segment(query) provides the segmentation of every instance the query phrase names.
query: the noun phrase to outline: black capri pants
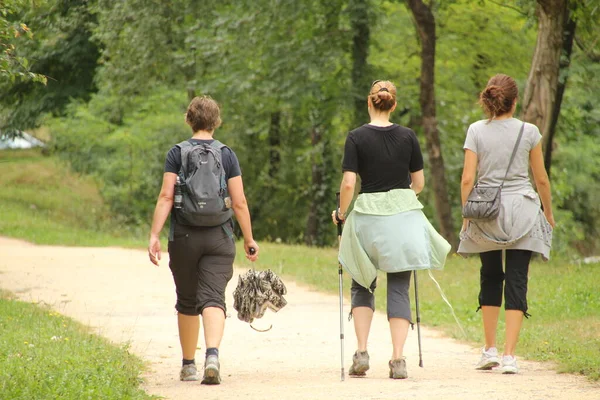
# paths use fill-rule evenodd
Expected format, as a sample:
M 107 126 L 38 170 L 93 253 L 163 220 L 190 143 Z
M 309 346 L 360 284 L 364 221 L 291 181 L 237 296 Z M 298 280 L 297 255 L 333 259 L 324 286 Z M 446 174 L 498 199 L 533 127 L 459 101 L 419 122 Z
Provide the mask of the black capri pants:
M 394 273 L 387 273 L 387 315 L 388 319 L 393 318 L 402 318 L 407 320 L 412 323 L 411 315 L 409 291 L 411 277 L 412 271 L 405 271 Z M 352 279 L 351 290 L 351 308 L 362 307 L 368 307 L 375 311 L 374 291 L 376 288 L 376 278 L 370 286 L 372 293 Z
M 206 307 L 219 307 L 226 313 L 225 294 L 226 287 L 233 275 L 233 264 L 236 252 L 235 244 L 231 235 L 226 232 L 223 226 L 209 227 L 198 227 L 184 226 L 178 224 L 175 228 L 173 241 L 169 241 L 168 251 L 170 258 L 169 266 L 172 272 L 176 289 L 177 301 L 175 307 L 179 313 L 192 316 L 201 314 Z
M 504 289 L 505 310 L 521 310 L 527 318 L 528 316 L 527 295 L 529 263 L 532 255 L 532 251 L 515 249 L 513 250 L 505 250 L 505 266 L 503 271 L 502 250 L 498 250 L 480 253 L 480 259 L 482 264 L 480 272 L 480 280 L 479 309 L 482 306 L 493 306 L 500 307 L 502 303 L 503 291 Z

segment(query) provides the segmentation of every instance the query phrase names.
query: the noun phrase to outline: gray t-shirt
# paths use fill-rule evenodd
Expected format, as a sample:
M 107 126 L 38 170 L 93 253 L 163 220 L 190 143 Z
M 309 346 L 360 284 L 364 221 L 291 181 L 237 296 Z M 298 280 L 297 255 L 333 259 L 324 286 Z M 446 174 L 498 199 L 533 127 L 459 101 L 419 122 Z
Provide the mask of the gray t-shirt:
M 503 120 L 480 120 L 470 125 L 463 148 L 468 149 L 476 153 L 478 158 L 477 173 L 478 178 L 477 182 L 483 186 L 501 186 L 516 141 L 523 122 L 515 118 Z M 513 162 L 504 183 L 504 188 L 516 190 L 521 189 L 533 189 L 529 177 L 529 153 L 538 144 L 542 137 L 537 127 L 533 124 L 525 123 L 523 135 Z

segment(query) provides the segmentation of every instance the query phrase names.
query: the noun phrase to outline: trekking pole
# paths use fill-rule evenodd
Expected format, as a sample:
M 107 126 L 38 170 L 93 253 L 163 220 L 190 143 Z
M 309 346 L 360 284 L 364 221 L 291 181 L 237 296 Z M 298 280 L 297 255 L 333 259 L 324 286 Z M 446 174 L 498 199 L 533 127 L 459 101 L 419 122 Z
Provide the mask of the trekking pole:
M 420 322 L 420 313 L 418 295 L 418 289 L 417 272 L 418 271 L 414 270 L 414 275 L 415 297 L 416 312 L 417 324 L 418 343 L 419 357 L 419 366 L 423 368 L 422 354 L 421 345 Z
M 345 381 L 344 364 L 344 333 L 343 310 L 343 271 L 342 264 L 338 261 L 339 287 L 340 320 L 340 328 L 341 370 L 341 381 Z M 337 206 L 335 214 L 337 222 L 338 244 L 338 248 L 340 244 L 343 226 L 343 221 L 339 218 L 338 213 L 339 208 L 340 204 L 340 194 L 338 191 L 336 194 L 336 202 Z

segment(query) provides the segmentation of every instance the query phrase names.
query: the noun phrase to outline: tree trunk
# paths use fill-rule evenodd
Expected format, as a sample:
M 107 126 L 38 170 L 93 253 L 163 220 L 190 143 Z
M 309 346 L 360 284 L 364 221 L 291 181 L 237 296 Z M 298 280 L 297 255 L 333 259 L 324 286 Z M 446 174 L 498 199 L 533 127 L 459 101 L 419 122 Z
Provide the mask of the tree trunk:
M 351 29 L 353 33 L 352 56 L 352 69 L 351 73 L 352 87 L 351 94 L 352 92 L 354 103 L 354 126 L 360 126 L 368 121 L 368 115 L 366 99 L 368 93 L 369 87 L 368 66 L 367 61 L 369 49 L 370 37 L 370 33 L 368 9 L 368 0 L 351 0 L 348 7 L 350 15 Z
M 538 34 L 536 46 L 525 92 L 523 98 L 522 119 L 535 125 L 540 129 L 542 136 L 542 144 L 545 154 L 546 169 L 550 168 L 552 145 L 552 141 L 562 99 L 562 93 L 559 89 L 559 79 L 561 64 L 561 54 L 563 50 L 563 39 L 565 28 L 569 29 L 569 25 L 566 21 L 568 12 L 567 4 L 568 0 L 537 0 Z M 568 48 L 572 48 L 572 39 Z M 575 31 L 574 23 L 571 27 Z
M 565 24 L 562 51 L 562 55 L 560 63 L 560 67 L 556 98 L 552 115 L 552 119 L 548 134 L 547 146 L 544 152 L 544 163 L 548 174 L 550 177 L 550 170 L 552 161 L 553 141 L 560 112 L 563 97 L 567 82 L 575 33 L 576 27 L 576 22 L 569 16 Z
M 321 143 L 322 139 L 322 135 L 318 127 L 313 127 L 311 134 L 311 190 L 310 188 L 311 198 L 306 229 L 304 238 L 305 244 L 311 246 L 317 244 L 318 234 L 318 227 L 319 207 L 325 200 L 322 193 L 326 192 L 322 189 L 324 181 L 322 157 L 319 150 L 322 149 Z
M 436 31 L 435 18 L 429 7 L 424 4 L 422 0 L 406 0 L 412 12 L 421 43 L 421 53 L 420 100 L 422 124 L 426 140 L 426 144 L 432 177 L 429 181 L 432 185 L 435 197 L 436 211 L 441 233 L 451 244 L 453 248 L 457 248 L 457 238 L 454 230 L 446 180 L 444 163 L 437 126 L 435 96 L 435 61 Z

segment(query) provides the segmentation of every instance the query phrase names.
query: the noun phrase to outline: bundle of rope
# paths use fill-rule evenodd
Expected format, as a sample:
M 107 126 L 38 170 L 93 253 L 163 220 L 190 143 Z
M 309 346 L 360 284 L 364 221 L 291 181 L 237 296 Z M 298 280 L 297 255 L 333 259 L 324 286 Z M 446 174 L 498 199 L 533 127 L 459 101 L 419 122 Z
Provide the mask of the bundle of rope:
M 263 317 L 267 309 L 277 312 L 288 303 L 283 296 L 287 294 L 287 290 L 281 279 L 272 270 L 260 271 L 256 271 L 252 269 L 242 275 L 239 276 L 238 284 L 233 294 L 234 300 L 234 308 L 238 313 L 238 318 L 251 324 L 255 318 L 259 318 Z M 251 325 L 253 329 L 258 330 Z

